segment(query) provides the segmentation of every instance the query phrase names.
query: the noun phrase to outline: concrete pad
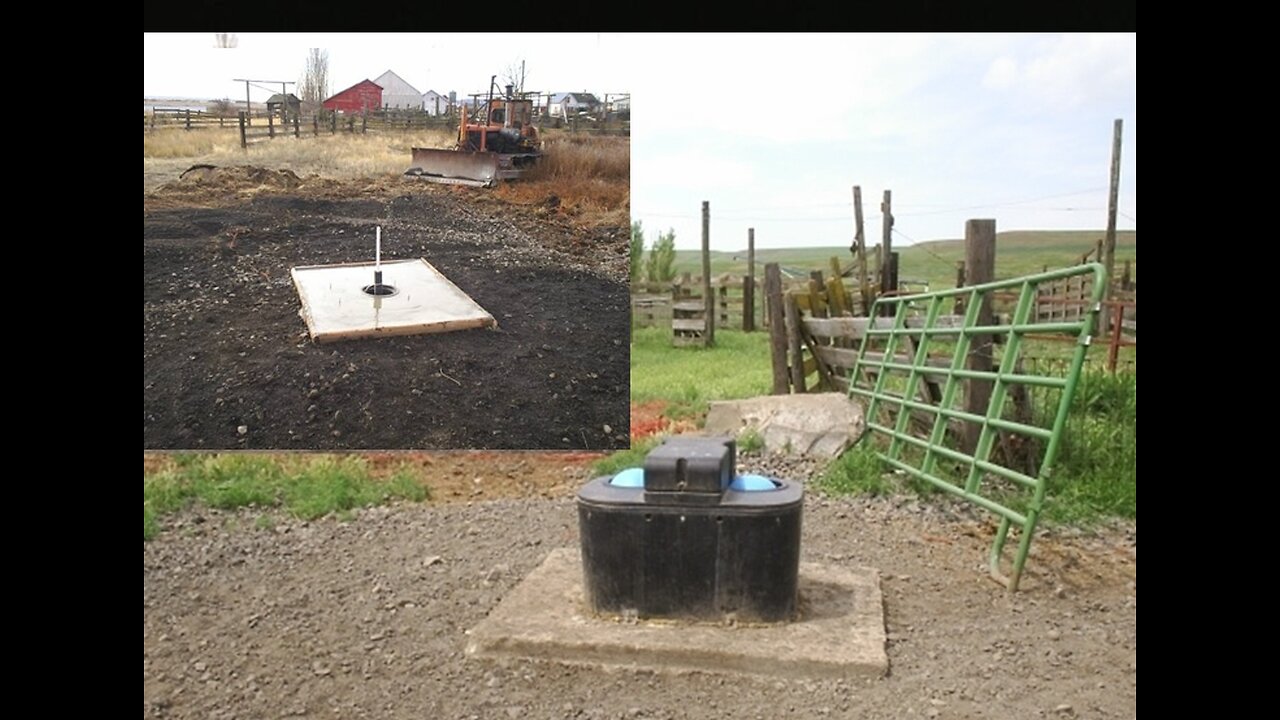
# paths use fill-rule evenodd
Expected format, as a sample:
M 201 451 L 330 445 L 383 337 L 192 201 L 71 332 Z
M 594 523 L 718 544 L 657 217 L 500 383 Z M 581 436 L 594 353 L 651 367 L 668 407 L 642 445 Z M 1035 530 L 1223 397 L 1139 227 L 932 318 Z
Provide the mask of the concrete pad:
M 842 393 L 822 393 L 766 396 L 737 400 L 711 402 L 704 429 L 709 434 L 736 436 L 750 429 L 760 434 L 766 452 L 781 452 L 831 458 L 837 457 L 862 436 L 865 425 L 861 404 Z
M 362 292 L 364 287 L 374 282 L 374 263 L 356 263 L 292 268 L 291 273 L 302 304 L 300 314 L 306 322 L 313 341 L 320 343 L 336 340 L 369 337 L 433 333 L 496 325 L 494 318 L 424 259 L 390 261 L 382 263 L 383 283 L 398 288 L 396 295 L 374 296 Z
M 848 569 L 801 562 L 799 574 L 800 620 L 790 623 L 754 626 L 735 626 L 595 617 L 586 608 L 582 587 L 582 566 L 577 549 L 557 549 L 505 597 L 486 619 L 468 632 L 467 655 L 482 658 L 519 658 L 616 669 L 639 669 L 681 673 L 698 671 L 802 678 L 881 677 L 888 669 L 882 595 L 876 569 Z

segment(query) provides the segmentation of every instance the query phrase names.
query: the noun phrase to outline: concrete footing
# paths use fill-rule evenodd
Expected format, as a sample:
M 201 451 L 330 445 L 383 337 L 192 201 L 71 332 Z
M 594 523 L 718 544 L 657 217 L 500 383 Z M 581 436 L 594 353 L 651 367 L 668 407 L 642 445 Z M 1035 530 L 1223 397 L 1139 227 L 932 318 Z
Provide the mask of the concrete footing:
M 675 672 L 721 672 L 799 678 L 882 677 L 888 670 L 883 603 L 877 570 L 867 568 L 846 568 L 801 562 L 799 574 L 799 620 L 768 626 L 729 625 L 598 617 L 588 612 L 583 595 L 582 565 L 576 549 L 557 549 L 513 590 L 486 619 L 468 632 L 467 655 L 482 658 L 521 658 L 590 666 Z

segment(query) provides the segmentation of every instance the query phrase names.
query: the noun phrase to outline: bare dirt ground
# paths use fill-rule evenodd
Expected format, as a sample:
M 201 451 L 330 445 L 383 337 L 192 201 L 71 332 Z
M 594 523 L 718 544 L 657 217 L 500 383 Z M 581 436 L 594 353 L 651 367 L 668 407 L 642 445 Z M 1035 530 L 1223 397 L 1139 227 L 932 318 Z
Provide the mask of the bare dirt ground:
M 681 675 L 576 669 L 545 663 L 479 661 L 463 657 L 466 635 L 551 549 L 579 544 L 573 494 L 589 477 L 584 456 L 523 453 L 418 456 L 435 491 L 432 503 L 360 511 L 350 523 L 329 519 L 308 523 L 278 517 L 269 529 L 251 512 L 192 511 L 166 520 L 164 533 L 144 547 L 144 718 L 338 717 L 343 718 L 1136 718 L 1136 523 L 1092 531 L 1047 530 L 1034 543 L 1023 590 L 1012 596 L 984 576 L 984 561 L 995 524 L 962 506 L 912 499 L 830 499 L 810 493 L 805 509 L 802 561 L 879 568 L 884 592 L 890 668 L 888 678 L 866 681 L 789 681 L 704 674 Z M 742 469 L 809 478 L 813 464 L 745 456 Z
M 518 206 L 484 190 L 441 186 L 395 178 L 335 180 L 252 167 L 198 171 L 179 181 L 171 169 L 153 163 L 144 175 L 144 449 L 360 449 L 517 448 L 597 450 L 628 446 L 628 316 L 626 228 L 576 223 L 559 210 L 557 198 Z M 499 328 L 318 344 L 309 341 L 288 270 L 293 266 L 366 260 L 377 224 L 382 226 L 386 259 L 424 257 L 495 317 Z

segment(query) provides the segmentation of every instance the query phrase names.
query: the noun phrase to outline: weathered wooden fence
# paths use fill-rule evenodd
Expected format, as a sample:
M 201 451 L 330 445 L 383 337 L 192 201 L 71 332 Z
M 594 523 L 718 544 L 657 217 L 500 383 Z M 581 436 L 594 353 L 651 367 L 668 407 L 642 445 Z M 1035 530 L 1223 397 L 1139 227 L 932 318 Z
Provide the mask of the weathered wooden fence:
M 631 299 L 634 327 L 666 327 L 671 325 L 674 305 L 702 301 L 702 278 L 686 273 L 671 281 L 660 283 L 638 281 L 631 283 Z M 762 297 L 761 283 L 758 277 L 752 285 L 746 277 L 721 276 L 712 278 L 712 291 L 715 297 L 717 327 L 750 330 L 760 326 L 768 315 L 762 304 L 755 299 Z
M 253 142 L 281 137 L 313 137 L 323 134 L 383 132 L 438 129 L 456 133 L 456 118 L 448 116 L 432 116 L 422 111 L 402 110 L 377 110 L 360 113 L 337 113 L 321 110 L 305 113 L 248 113 L 240 111 L 233 115 L 218 115 L 197 110 L 156 108 L 150 114 L 144 113 L 144 133 L 170 129 L 197 130 L 212 128 L 239 128 L 242 148 Z
M 162 129 L 178 128 L 188 130 L 194 130 L 208 128 L 231 128 L 237 126 L 237 116 L 233 114 L 229 115 L 212 114 L 204 111 L 179 108 L 155 108 L 149 113 L 144 113 L 144 133 Z

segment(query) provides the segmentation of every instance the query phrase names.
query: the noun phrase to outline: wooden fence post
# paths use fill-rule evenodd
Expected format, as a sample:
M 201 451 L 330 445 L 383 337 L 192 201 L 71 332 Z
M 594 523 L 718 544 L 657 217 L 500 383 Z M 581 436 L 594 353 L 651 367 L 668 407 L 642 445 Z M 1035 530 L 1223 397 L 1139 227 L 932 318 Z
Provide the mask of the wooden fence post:
M 716 314 L 715 301 L 712 291 L 710 274 L 709 233 L 710 220 L 709 201 L 702 201 L 702 263 L 704 302 L 706 309 L 707 326 L 705 336 L 705 345 L 709 347 L 714 345 L 714 331 L 717 318 Z
M 965 262 L 967 287 L 994 281 L 996 221 L 992 219 L 970 219 L 965 224 Z M 967 368 L 972 371 L 990 372 L 992 368 L 992 338 L 990 334 L 973 335 L 967 361 Z M 992 389 L 991 380 L 968 379 L 965 399 L 965 411 L 982 416 L 986 415 Z M 982 427 L 979 423 L 965 422 L 964 444 L 965 452 L 974 453 Z M 985 295 L 980 301 L 976 324 L 984 326 L 992 325 L 994 321 L 990 297 Z
M 789 292 L 784 294 L 783 303 L 785 307 L 786 317 L 785 323 L 791 358 L 789 362 L 792 387 L 792 392 L 799 394 L 806 392 L 803 356 L 803 348 L 800 325 L 801 320 L 795 296 Z
M 1127 291 L 1132 289 L 1131 272 L 1131 260 L 1126 259 L 1124 263 L 1124 268 L 1122 278 L 1121 286 L 1123 290 Z
M 313 137 L 318 137 L 319 129 L 319 113 L 318 110 L 314 116 L 313 114 Z
M 185 130 L 191 130 L 191 114 L 190 109 L 185 109 Z
M 743 332 L 753 332 L 755 328 L 755 268 L 754 228 L 748 228 L 748 270 L 747 275 L 744 279 L 743 302 Z
M 153 107 L 150 125 L 151 130 L 154 131 L 156 124 L 156 113 Z
M 881 289 L 882 293 L 897 293 L 899 282 L 899 274 L 898 270 L 899 262 L 899 253 L 895 251 L 887 253 L 887 260 L 884 264 L 885 271 L 882 277 L 882 285 Z M 882 316 L 892 317 L 895 311 L 892 305 L 885 305 L 882 310 Z
M 368 112 L 367 107 L 362 114 L 361 133 L 365 134 L 367 130 Z
M 300 138 L 300 120 L 299 113 L 295 113 L 293 117 L 294 123 L 294 134 L 295 138 Z
M 337 122 L 337 114 L 335 110 L 330 116 L 331 134 L 336 134 Z
M 891 190 L 885 190 L 881 207 L 883 216 L 882 227 L 882 238 L 880 260 L 880 287 L 882 292 L 890 287 L 896 289 L 896 285 L 886 286 L 885 277 L 888 272 L 888 267 L 890 260 L 890 252 L 892 248 L 892 231 L 894 220 L 891 210 Z
M 861 315 L 869 316 L 873 298 L 871 293 L 868 276 L 868 261 L 864 230 L 864 223 L 861 190 L 860 186 L 854 185 L 853 190 L 853 196 L 855 216 L 855 233 L 854 248 L 858 263 L 859 296 L 862 302 Z
M 780 395 L 789 393 L 789 385 L 787 362 L 787 341 L 783 308 L 782 285 L 780 269 L 778 263 L 770 263 L 765 266 L 764 288 L 769 322 L 772 374 L 772 394 Z
M 274 139 L 275 135 L 274 124 L 274 113 L 268 113 L 267 117 L 268 121 L 268 131 L 269 138 Z
M 240 139 L 242 149 L 247 148 L 246 127 L 245 129 L 246 122 L 245 111 L 239 111 L 238 115 Z
M 956 283 L 955 287 L 958 289 L 965 286 L 965 265 L 964 261 L 955 261 L 956 271 Z M 964 312 L 965 302 L 962 295 L 957 295 L 955 299 L 953 313 L 961 316 Z
M 823 278 L 823 274 L 821 270 L 813 270 L 810 274 L 809 288 L 810 302 L 810 315 L 815 318 L 827 316 L 826 307 L 819 294 L 825 289 L 825 282 Z

